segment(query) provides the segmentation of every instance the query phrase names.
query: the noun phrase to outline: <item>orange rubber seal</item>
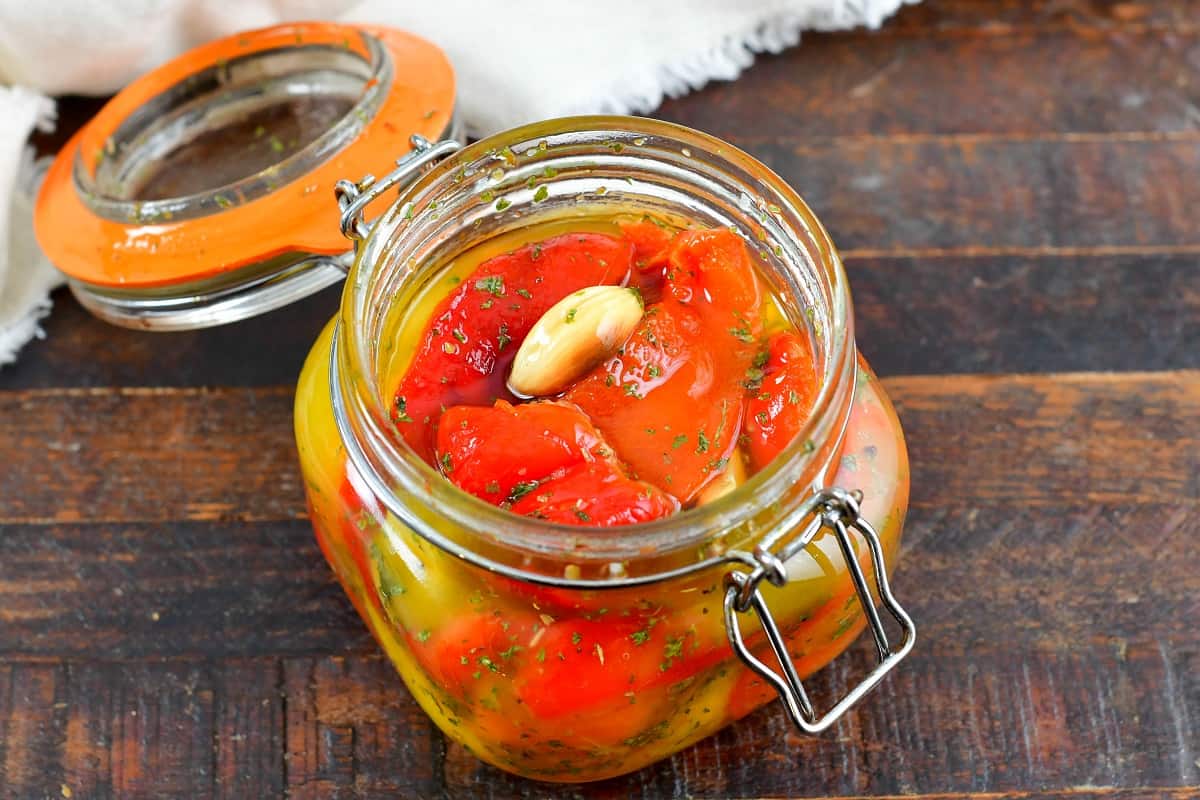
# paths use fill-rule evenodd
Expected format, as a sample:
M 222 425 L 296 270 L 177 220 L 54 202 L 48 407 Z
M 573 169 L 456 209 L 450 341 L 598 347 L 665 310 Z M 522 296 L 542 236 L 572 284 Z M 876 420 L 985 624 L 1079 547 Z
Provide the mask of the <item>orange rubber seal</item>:
M 396 158 L 411 150 L 410 137 L 415 133 L 436 141 L 451 124 L 455 94 L 454 73 L 444 53 L 430 42 L 401 31 L 372 27 L 315 22 L 283 25 L 235 35 L 198 47 L 129 84 L 68 142 L 49 169 L 37 201 L 35 217 L 36 237 L 50 260 L 69 277 L 90 285 L 121 288 L 160 287 L 209 278 L 292 251 L 334 256 L 349 249 L 339 230 L 339 211 L 332 192 L 336 180 L 386 172 Z M 252 53 L 305 45 L 332 45 L 365 55 L 361 32 L 379 39 L 392 60 L 392 80 L 373 118 L 350 143 L 302 176 L 260 197 L 206 215 L 179 220 L 119 221 L 98 215 L 80 195 L 73 173 L 77 165 L 95 175 L 96 155 L 103 152 L 122 123 L 148 101 L 200 71 Z

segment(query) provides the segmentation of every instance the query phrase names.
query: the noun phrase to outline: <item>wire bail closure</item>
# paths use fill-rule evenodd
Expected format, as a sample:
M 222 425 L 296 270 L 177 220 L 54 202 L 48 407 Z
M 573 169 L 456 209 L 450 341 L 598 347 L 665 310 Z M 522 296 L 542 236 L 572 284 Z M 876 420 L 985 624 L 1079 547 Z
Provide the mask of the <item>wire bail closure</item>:
M 881 542 L 875 530 L 860 514 L 861 492 L 829 488 L 815 493 L 805 507 L 812 518 L 799 535 L 775 549 L 791 527 L 786 527 L 759 543 L 753 553 L 728 553 L 731 559 L 749 567 L 751 571 L 734 570 L 727 573 L 724 612 L 728 638 L 732 648 L 748 667 L 775 688 L 795 725 L 806 733 L 817 734 L 827 729 L 877 685 L 912 650 L 916 635 L 915 624 L 891 593 Z M 824 530 L 832 531 L 836 537 L 873 636 L 879 661 L 875 668 L 822 716 L 818 715 L 797 673 L 787 649 L 787 644 L 758 587 L 764 579 L 780 588 L 787 584 L 786 562 L 805 548 Z M 879 598 L 883 606 L 901 626 L 903 637 L 898 649 L 892 649 L 865 575 L 855 555 L 850 528 L 860 532 L 868 546 Z M 742 634 L 739 615 L 752 612 L 756 614 L 778 663 L 779 672 L 768 666 L 750 650 Z
M 451 138 L 434 143 L 415 133 L 410 139 L 413 150 L 396 160 L 396 168 L 379 181 L 370 173 L 357 182 L 341 179 L 335 185 L 335 194 L 341 213 L 340 226 L 342 235 L 353 242 L 356 250 L 370 233 L 374 223 L 365 220 L 364 213 L 367 206 L 391 189 L 401 190 L 410 183 L 430 164 L 461 149 L 462 145 Z

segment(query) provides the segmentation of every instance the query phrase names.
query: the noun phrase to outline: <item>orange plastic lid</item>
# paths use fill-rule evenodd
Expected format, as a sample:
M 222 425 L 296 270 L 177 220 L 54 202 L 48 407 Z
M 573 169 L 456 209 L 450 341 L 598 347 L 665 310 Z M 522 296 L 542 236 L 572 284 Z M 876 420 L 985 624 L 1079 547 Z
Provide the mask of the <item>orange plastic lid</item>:
M 436 141 L 451 128 L 456 87 L 452 69 L 441 49 L 404 31 L 316 22 L 278 26 L 228 37 L 199 47 L 140 78 L 119 93 L 66 144 L 47 173 L 35 210 L 35 233 L 45 253 L 68 277 L 96 287 L 166 287 L 213 277 L 289 253 L 335 255 L 350 249 L 339 229 L 339 213 L 332 188 L 337 181 L 387 171 L 394 160 L 410 150 L 413 133 Z M 257 121 L 283 120 L 282 136 Z M 172 185 L 186 190 L 177 196 L 170 193 Z M 237 159 L 247 157 L 243 176 Z

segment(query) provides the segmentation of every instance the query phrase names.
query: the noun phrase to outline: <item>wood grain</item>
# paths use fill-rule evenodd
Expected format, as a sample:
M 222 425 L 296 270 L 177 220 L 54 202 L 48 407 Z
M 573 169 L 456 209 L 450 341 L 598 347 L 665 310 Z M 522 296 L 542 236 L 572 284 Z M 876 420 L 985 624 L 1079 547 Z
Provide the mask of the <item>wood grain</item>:
M 883 375 L 920 375 L 980 373 L 1162 370 L 1200 368 L 1200 290 L 1196 270 L 1198 255 L 1143 255 L 1139 256 L 882 258 L 853 258 L 846 265 L 854 297 L 857 342 L 869 361 Z
M 0 658 L 84 658 L 90 653 L 103 652 L 108 659 L 207 657 L 353 652 L 370 652 L 374 646 L 318 550 L 308 521 L 248 524 L 177 524 L 6 526 L 0 544 Z
M 304 516 L 303 494 L 291 436 L 292 393 L 290 388 L 168 390 L 131 388 L 35 391 L 0 394 L 0 438 L 11 450 L 10 470 L 0 487 L 0 505 L 5 520 L 52 521 L 286 519 Z
M 1108 375 L 1092 373 L 1057 377 L 1024 376 L 899 378 L 884 382 L 896 403 L 907 430 L 913 467 L 913 506 L 920 508 L 1005 506 L 1037 508 L 1059 507 L 1062 503 L 1176 503 L 1194 506 L 1200 502 L 1200 452 L 1192 445 L 1200 403 L 1200 375 L 1181 373 Z
M 845 256 L 902 254 L 906 251 L 949 250 L 984 253 L 998 249 L 1051 253 L 1063 248 L 1085 248 L 1094 253 L 1110 248 L 1186 247 L 1192 256 L 1200 252 L 1200 237 L 1192 210 L 1200 200 L 1200 184 L 1179 183 L 1174 176 L 1200 174 L 1200 141 L 1031 140 L 1011 141 L 837 141 L 829 144 L 753 143 L 747 148 L 794 186 L 816 212 Z
M 255 389 L 122 389 L 36 390 L 0 393 L 0 441 L 10 442 L 9 471 L 0 485 L 0 524 L 201 521 L 303 520 L 305 512 L 292 435 L 290 389 Z M 1184 371 L 1172 373 L 1081 374 L 1037 376 L 930 376 L 884 380 L 906 427 L 913 465 L 914 507 L 935 509 L 1007 505 L 1058 507 L 1064 503 L 1093 502 L 1117 505 L 1151 503 L 1195 505 L 1200 499 L 1200 374 Z
M 407 693 L 389 663 L 377 658 L 319 658 L 287 660 L 283 665 L 284 689 L 287 693 L 287 787 L 291 798 L 328 798 L 350 789 L 355 797 L 431 797 L 442 793 L 441 762 L 445 745 L 442 736 Z
M 143 386 L 276 386 L 295 383 L 310 347 L 326 323 L 337 313 L 341 294 L 340 285 L 272 313 L 233 324 L 199 331 L 156 333 L 117 328 L 90 316 L 65 289 L 53 293 L 54 311 L 42 324 L 47 337 L 29 343 L 17 363 L 0 369 L 0 388 Z
M 1008 18 L 990 16 L 993 3 L 975 3 L 975 23 L 968 20 L 888 25 L 882 33 L 805 35 L 803 47 L 765 58 L 735 82 L 714 84 L 702 95 L 690 95 L 664 105 L 655 114 L 739 143 L 749 136 L 777 135 L 800 141 L 862 136 L 977 134 L 1000 138 L 1041 133 L 1195 132 L 1200 125 L 1196 110 L 1200 97 L 1200 81 L 1182 65 L 1194 62 L 1200 51 L 1200 7 L 1193 3 L 1160 5 L 1159 14 L 1140 23 L 1108 21 L 1098 26 L 1098 14 L 1041 18 L 1035 13 L 1017 12 Z M 934 17 L 942 3 L 921 4 Z
M 1174 30 L 1196 22 L 1200 13 L 1200 3 L 1194 0 L 936 0 L 903 9 L 883 29 L 873 34 L 887 36 L 928 35 L 932 33 L 989 36 L 1001 36 L 1020 31 L 1042 31 L 1053 28 L 1084 32 L 1094 29 L 1127 31 L 1151 28 Z
M 1141 258 L 1194 260 L 1200 253 L 1192 212 L 1199 199 L 1200 173 L 1200 85 L 1183 65 L 1200 60 L 1200 33 L 1183 24 L 1200 18 L 1195 0 L 1144 3 L 952 1 L 908 7 L 881 33 L 806 36 L 805 46 L 762 61 L 735 84 L 721 84 L 665 105 L 657 114 L 726 137 L 760 157 L 795 185 L 819 214 L 850 261 L 904 258 L 923 262 L 916 288 L 951 280 L 975 258 L 1039 260 L 1043 277 L 1051 274 L 1053 255 L 1064 255 L 1063 272 L 1094 269 L 1084 258 L 1121 259 L 1134 292 L 1147 293 L 1154 284 L 1130 274 Z M 292 308 L 214 331 L 157 335 L 115 330 L 90 318 L 62 292 L 44 342 L 34 342 L 17 365 L 0 369 L 0 387 L 154 385 L 275 385 L 293 382 L 310 342 L 337 306 L 336 288 Z M 1070 325 L 1005 352 L 1011 363 L 979 364 L 983 346 L 925 347 L 950 365 L 922 368 L 921 341 L 887 332 L 882 352 L 917 353 L 912 358 L 876 359 L 882 374 L 1023 370 L 1166 368 L 1196 365 L 1167 359 L 1117 363 L 1129 350 L 1096 347 L 1081 363 L 1011 364 L 1073 334 Z M 95 99 L 71 98 L 63 103 L 61 133 L 35 141 L 47 153 L 99 107 Z M 1187 338 L 1162 345 L 1167 351 L 1195 353 Z M 1080 341 L 1111 333 L 1115 327 L 1098 322 Z M 1033 285 L 1018 305 L 1019 309 L 1040 302 Z M 891 306 L 906 309 L 911 301 L 901 294 Z M 880 351 L 864 336 L 864 350 Z
M 1081 643 L 1065 651 L 1015 650 L 998 641 L 958 657 L 918 648 L 909 664 L 825 738 L 796 737 L 778 708 L 769 707 L 687 751 L 633 775 L 587 787 L 552 787 L 518 780 L 482 765 L 457 745 L 447 745 L 402 687 L 388 663 L 374 656 L 236 660 L 217 666 L 205 662 L 20 664 L 0 665 L 0 731 L 22 747 L 2 750 L 4 789 L 13 797 L 51 796 L 66 784 L 78 797 L 238 797 L 278 795 L 284 787 L 295 797 L 708 797 L 910 795 L 1019 794 L 1032 784 L 1052 796 L 1063 790 L 1109 796 L 1102 786 L 1157 786 L 1183 797 L 1197 789 L 1197 767 L 1182 759 L 1193 754 L 1195 730 L 1183 718 L 1197 713 L 1198 648 L 1150 642 L 1132 643 L 1121 651 L 1101 643 Z M 864 660 L 857 650 L 851 664 L 809 681 L 815 697 L 840 689 Z

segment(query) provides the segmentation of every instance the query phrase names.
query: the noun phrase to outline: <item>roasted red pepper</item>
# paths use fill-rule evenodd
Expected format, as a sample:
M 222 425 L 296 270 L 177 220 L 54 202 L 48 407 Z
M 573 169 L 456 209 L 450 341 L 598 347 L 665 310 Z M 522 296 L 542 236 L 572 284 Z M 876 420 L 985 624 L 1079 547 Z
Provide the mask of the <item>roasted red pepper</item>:
M 397 389 L 392 416 L 405 440 L 424 458 L 432 460 L 434 428 L 442 409 L 458 404 L 484 405 L 496 398 L 511 397 L 503 386 L 518 344 L 545 311 L 568 294 L 586 286 L 626 282 L 634 262 L 634 245 L 627 240 L 603 234 L 573 233 L 553 237 L 485 261 L 439 304 L 429 325 L 428 333 Z
M 457 406 L 445 411 L 438 426 L 437 449 L 439 464 L 447 478 L 466 491 L 496 505 L 504 505 L 517 514 L 576 525 L 605 526 L 646 521 L 674 513 L 678 508 L 676 501 L 653 486 L 630 479 L 614 453 L 579 409 L 567 403 L 539 402 L 515 406 L 499 400 L 493 408 Z
M 515 678 L 518 695 L 538 717 L 553 717 L 586 710 L 656 686 L 676 683 L 729 656 L 726 642 L 701 641 L 695 631 L 663 622 L 663 618 L 648 613 L 641 616 L 610 619 L 577 619 L 558 622 L 548 628 L 538 642 L 538 649 Z
M 760 376 L 756 375 L 746 408 L 745 425 L 748 452 L 752 470 L 761 469 L 790 444 L 807 420 L 815 398 L 818 384 L 809 338 L 790 331 L 783 331 L 770 338 Z
M 581 407 L 637 477 L 673 494 L 685 505 L 727 462 L 737 445 L 745 400 L 744 381 L 752 363 L 761 326 L 759 284 L 743 243 L 736 235 L 723 229 L 679 233 L 670 249 L 663 300 L 647 307 L 643 323 L 621 351 L 571 388 L 564 396 Z
M 560 523 L 598 527 L 608 527 L 649 521 L 670 515 L 679 510 L 679 503 L 674 497 L 645 482 L 630 479 L 618 465 L 606 461 L 575 465 L 560 475 L 552 476 L 523 498 L 512 504 L 511 509 L 514 513 Z

